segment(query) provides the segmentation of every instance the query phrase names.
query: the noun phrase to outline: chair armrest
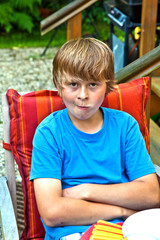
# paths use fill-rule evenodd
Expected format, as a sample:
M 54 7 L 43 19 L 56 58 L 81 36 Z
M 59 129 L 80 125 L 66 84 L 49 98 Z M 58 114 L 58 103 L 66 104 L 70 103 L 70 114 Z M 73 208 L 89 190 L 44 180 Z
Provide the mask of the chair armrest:
M 156 172 L 159 184 L 160 187 L 160 167 L 158 165 L 154 164 L 154 165 Z
M 0 217 L 2 232 L 3 239 L 11 240 L 15 240 L 19 239 L 18 229 L 13 207 L 12 202 L 7 184 L 7 181 L 5 177 L 0 177 Z
M 16 180 L 15 173 L 15 161 L 14 159 L 11 151 L 5 149 L 4 151 L 5 153 L 5 163 L 6 171 L 7 183 L 11 197 L 16 217 L 17 217 L 17 207 L 16 190 L 16 185 L 15 178 Z M 9 131 L 10 125 L 9 107 L 8 103 L 6 93 L 5 93 L 1 95 L 2 97 L 2 105 L 3 119 L 4 137 L 4 142 L 9 144 L 10 142 L 10 129 Z

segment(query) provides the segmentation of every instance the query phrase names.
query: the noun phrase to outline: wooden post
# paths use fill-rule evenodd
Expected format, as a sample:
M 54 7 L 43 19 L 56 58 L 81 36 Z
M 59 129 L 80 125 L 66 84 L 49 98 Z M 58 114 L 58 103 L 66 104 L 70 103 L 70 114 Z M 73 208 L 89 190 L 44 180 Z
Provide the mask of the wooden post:
M 82 16 L 81 11 L 80 13 L 76 15 L 67 21 L 67 41 L 72 39 L 76 39 L 81 37 L 82 20 Z
M 158 0 L 142 0 L 142 5 L 141 24 L 141 31 L 140 50 L 140 57 L 142 56 L 151 50 L 155 47 L 155 40 L 156 28 L 157 16 Z
M 140 50 L 140 57 L 142 56 L 153 49 L 155 46 L 156 29 L 157 15 L 158 4 L 158 0 L 142 0 L 142 4 L 141 23 L 141 31 Z M 147 103 L 146 110 L 146 115 L 148 128 L 149 128 L 150 116 L 150 105 L 151 99 L 150 101 L 151 95 L 151 89 L 150 91 L 149 98 Z M 150 79 L 150 90 L 151 88 L 151 77 Z

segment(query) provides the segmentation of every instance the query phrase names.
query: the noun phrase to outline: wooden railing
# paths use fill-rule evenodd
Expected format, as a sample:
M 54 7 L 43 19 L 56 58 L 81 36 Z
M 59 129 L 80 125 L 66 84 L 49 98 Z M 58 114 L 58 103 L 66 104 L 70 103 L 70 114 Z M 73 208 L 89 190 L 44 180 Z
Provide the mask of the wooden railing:
M 82 17 L 81 16 L 81 12 L 99 0 L 75 0 L 69 4 L 51 15 L 43 20 L 40 24 L 41 31 L 41 35 L 43 35 L 47 33 L 53 29 L 57 27 L 63 23 L 67 21 L 67 40 L 73 39 L 74 38 L 81 37 L 81 21 Z
M 151 76 L 152 72 L 153 72 L 157 69 L 160 68 L 160 46 L 158 46 L 151 51 L 147 53 L 133 62 L 126 66 L 115 74 L 115 78 L 117 83 L 122 83 L 133 80 L 134 79 L 145 76 Z M 150 98 L 151 94 L 150 94 L 146 109 L 146 114 L 148 127 L 149 127 L 150 115 Z
M 128 65 L 122 69 L 118 71 L 115 75 L 117 82 L 118 83 L 126 82 L 136 78 L 145 76 L 149 75 L 154 71 L 160 67 L 160 46 L 158 46 L 151 51 L 147 53 L 133 62 Z

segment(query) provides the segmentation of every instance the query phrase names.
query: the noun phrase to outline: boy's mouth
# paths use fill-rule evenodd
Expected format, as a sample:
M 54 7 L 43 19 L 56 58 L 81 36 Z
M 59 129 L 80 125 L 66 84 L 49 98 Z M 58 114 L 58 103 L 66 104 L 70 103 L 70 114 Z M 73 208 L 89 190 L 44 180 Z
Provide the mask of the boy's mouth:
M 78 108 L 83 109 L 88 109 L 90 107 L 88 106 L 81 106 L 77 105 Z

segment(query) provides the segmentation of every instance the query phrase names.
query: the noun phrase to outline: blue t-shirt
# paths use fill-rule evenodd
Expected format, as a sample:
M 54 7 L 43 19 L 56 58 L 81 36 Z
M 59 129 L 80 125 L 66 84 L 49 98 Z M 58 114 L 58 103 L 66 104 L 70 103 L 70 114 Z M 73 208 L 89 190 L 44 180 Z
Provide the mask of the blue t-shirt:
M 124 112 L 116 110 L 101 108 L 104 115 L 104 120 L 102 129 L 96 133 L 92 134 L 85 133 L 77 129 L 72 123 L 68 115 L 67 109 L 55 112 L 50 115 L 41 122 L 36 131 L 33 142 L 33 148 L 30 181 L 36 178 L 55 178 L 61 180 L 63 189 L 84 183 L 109 184 L 128 182 L 148 174 L 155 172 L 155 170 L 145 146 L 144 140 L 140 132 L 138 124 L 135 119 L 128 114 Z M 45 240 L 58 239 L 63 236 L 77 232 L 85 232 L 89 226 L 75 226 L 53 227 L 48 227 L 44 225 L 46 232 Z M 113 219 L 113 223 L 121 220 L 119 219 Z

